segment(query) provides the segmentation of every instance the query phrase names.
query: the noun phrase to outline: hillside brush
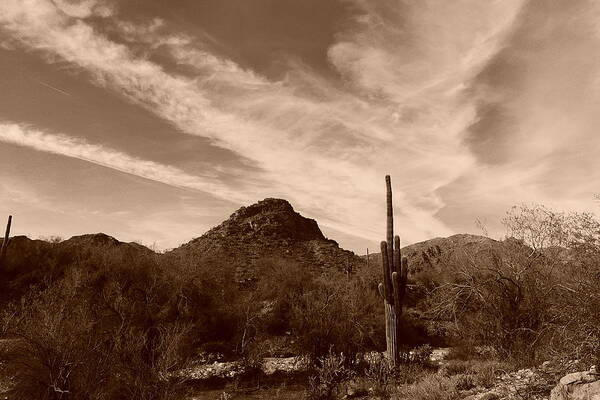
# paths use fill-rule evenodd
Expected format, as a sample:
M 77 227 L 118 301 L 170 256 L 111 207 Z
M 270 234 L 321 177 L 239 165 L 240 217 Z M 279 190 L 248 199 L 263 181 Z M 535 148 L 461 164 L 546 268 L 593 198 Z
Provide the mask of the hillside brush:
M 408 272 L 408 262 L 407 258 L 401 256 L 400 244 L 400 240 L 399 236 L 394 236 L 393 223 L 393 206 L 392 199 L 391 178 L 387 174 L 386 180 L 387 218 L 387 228 L 386 241 L 381 241 L 381 252 L 383 275 L 383 282 L 379 284 L 379 292 L 384 300 L 385 318 L 386 344 L 387 357 L 394 367 L 401 361 L 400 344 L 400 326 L 404 295 L 405 295 Z

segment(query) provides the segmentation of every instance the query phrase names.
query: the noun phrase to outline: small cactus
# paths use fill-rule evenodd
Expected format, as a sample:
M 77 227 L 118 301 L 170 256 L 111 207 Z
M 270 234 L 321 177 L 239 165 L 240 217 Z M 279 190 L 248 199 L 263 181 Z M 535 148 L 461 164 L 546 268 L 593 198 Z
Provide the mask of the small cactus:
M 12 215 L 9 215 L 5 234 L 0 251 L 0 265 L 3 263 L 6 253 L 9 241 L 10 231 L 12 220 Z
M 400 244 L 400 240 L 399 236 L 394 236 L 393 225 L 393 207 L 392 198 L 391 179 L 388 174 L 386 178 L 387 216 L 387 228 L 386 241 L 381 241 L 381 251 L 383 274 L 383 282 L 379 284 L 378 289 L 384 300 L 386 333 L 387 355 L 391 363 L 394 365 L 398 364 L 400 360 L 399 326 L 408 273 L 408 262 L 407 258 L 401 256 Z

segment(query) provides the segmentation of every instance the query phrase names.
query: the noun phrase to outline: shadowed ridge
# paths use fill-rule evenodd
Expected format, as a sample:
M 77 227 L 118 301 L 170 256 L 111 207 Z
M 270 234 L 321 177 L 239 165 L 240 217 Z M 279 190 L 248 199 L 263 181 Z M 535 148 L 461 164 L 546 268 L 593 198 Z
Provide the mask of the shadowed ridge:
M 259 260 L 266 258 L 279 258 L 289 260 L 297 264 L 319 269 L 335 268 L 341 270 L 350 266 L 357 267 L 364 264 L 363 260 L 352 252 L 340 248 L 336 241 L 325 238 L 316 221 L 305 217 L 295 211 L 290 203 L 284 199 L 267 198 L 249 206 L 242 207 L 233 213 L 226 221 L 211 229 L 203 235 L 181 246 L 166 253 L 167 256 L 173 256 L 196 260 L 197 263 L 209 262 L 218 265 L 224 264 L 246 272 L 251 272 Z
M 117 247 L 126 247 L 143 252 L 154 253 L 154 251 L 145 246 L 135 242 L 122 242 L 109 235 L 102 233 L 97 233 L 93 234 L 87 234 L 74 236 L 57 244 L 61 247 L 69 247 L 88 246 L 96 248 Z

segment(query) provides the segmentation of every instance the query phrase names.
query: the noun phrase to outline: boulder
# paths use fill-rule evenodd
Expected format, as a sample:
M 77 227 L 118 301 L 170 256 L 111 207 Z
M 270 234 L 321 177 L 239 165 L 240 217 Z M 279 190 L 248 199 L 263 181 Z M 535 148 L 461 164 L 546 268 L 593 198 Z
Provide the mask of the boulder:
M 556 387 L 551 391 L 550 400 L 600 400 L 600 377 L 594 365 L 589 371 L 571 373 L 561 378 Z

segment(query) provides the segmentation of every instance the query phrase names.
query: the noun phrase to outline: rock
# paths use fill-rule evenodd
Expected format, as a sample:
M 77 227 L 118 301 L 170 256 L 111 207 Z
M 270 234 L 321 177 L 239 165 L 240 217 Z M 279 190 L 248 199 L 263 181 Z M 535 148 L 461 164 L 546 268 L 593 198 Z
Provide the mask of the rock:
M 588 371 L 571 373 L 561 378 L 556 387 L 551 391 L 550 400 L 600 400 L 600 375 L 596 371 L 596 367 L 594 366 Z
M 433 349 L 432 354 L 431 352 L 430 360 L 432 363 L 436 363 L 439 364 L 447 357 L 450 352 L 450 348 L 448 347 L 446 348 L 439 348 Z
M 495 381 L 492 387 L 484 388 L 479 387 L 474 389 L 479 392 L 463 399 L 465 400 L 496 400 L 500 399 L 505 400 L 521 399 L 534 400 L 548 400 L 547 395 L 554 384 L 553 378 L 544 373 L 537 367 L 532 369 L 522 369 L 515 372 L 505 373 Z
M 346 393 L 343 398 L 345 399 L 349 399 L 361 397 L 368 395 L 369 391 L 362 385 L 358 382 L 354 380 L 352 380 L 346 383 L 346 389 L 345 391 Z
M 306 360 L 301 357 L 289 357 L 287 358 L 267 358 L 263 359 L 262 364 L 262 371 L 267 375 L 271 375 L 277 372 L 290 373 L 306 370 L 308 364 Z
M 540 365 L 539 369 L 542 371 L 546 371 L 551 370 L 552 366 L 551 362 L 549 361 L 545 361 Z

